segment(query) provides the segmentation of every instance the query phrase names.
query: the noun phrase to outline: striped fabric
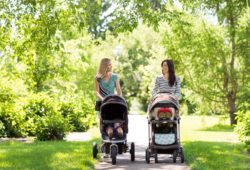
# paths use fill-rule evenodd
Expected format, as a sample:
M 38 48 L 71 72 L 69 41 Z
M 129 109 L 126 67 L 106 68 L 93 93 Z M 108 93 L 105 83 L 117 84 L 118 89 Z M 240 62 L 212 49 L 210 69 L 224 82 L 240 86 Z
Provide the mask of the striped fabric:
M 171 88 L 169 85 L 168 80 L 167 80 L 162 76 L 164 75 L 161 75 L 157 76 L 155 81 L 155 85 L 152 92 L 152 96 L 154 96 L 159 93 L 169 93 L 175 95 L 179 100 L 180 98 L 180 88 L 181 82 L 179 77 L 176 77 L 176 81 L 174 85 Z

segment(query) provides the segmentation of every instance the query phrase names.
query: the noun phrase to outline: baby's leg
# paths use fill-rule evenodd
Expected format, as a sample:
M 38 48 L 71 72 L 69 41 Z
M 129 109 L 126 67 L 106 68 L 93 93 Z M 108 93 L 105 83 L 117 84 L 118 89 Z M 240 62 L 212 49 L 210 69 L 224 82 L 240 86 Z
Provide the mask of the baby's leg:
M 158 116 L 157 115 L 159 108 L 157 107 L 155 108 L 154 108 L 151 114 L 152 114 L 151 117 L 152 118 L 156 120 L 158 120 Z
M 173 120 L 176 115 L 175 114 L 175 108 L 171 107 L 170 107 L 172 114 L 171 120 Z
M 106 129 L 106 132 L 110 139 L 113 137 L 113 128 L 110 126 L 109 125 Z
M 117 133 L 119 137 L 123 137 L 123 133 L 122 124 L 120 123 L 115 123 L 114 127 L 117 131 Z

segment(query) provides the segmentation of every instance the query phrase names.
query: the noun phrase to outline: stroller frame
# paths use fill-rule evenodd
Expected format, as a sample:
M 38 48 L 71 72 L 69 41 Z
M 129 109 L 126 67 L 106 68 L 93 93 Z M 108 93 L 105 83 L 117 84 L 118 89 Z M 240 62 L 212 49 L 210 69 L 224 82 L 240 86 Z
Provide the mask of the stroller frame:
M 145 159 L 148 164 L 150 163 L 150 159 L 152 156 L 155 160 L 155 163 L 158 163 L 158 154 L 172 154 L 174 163 L 176 162 L 178 155 L 180 158 L 182 164 L 184 161 L 184 150 L 180 143 L 180 120 L 179 116 L 175 116 L 173 120 L 169 119 L 165 119 L 153 120 L 152 119 L 148 117 L 148 139 L 149 141 L 148 146 L 145 151 Z M 152 128 L 156 126 L 156 124 L 161 125 L 166 125 L 171 123 L 172 124 L 175 132 L 175 142 L 172 144 L 163 145 L 157 144 L 155 143 L 154 134 L 154 128 Z M 164 103 L 160 102 L 161 107 L 169 107 L 169 103 Z M 179 115 L 178 109 L 175 114 L 175 115 Z M 164 133 L 167 134 L 169 133 Z
M 127 144 L 127 140 L 126 136 L 128 132 L 128 119 L 127 114 L 128 116 L 127 105 L 125 99 L 117 95 L 109 95 L 105 97 L 101 106 L 100 113 L 100 118 L 101 116 L 100 123 L 100 129 L 102 140 L 102 144 L 100 149 L 101 153 L 104 153 L 109 154 L 112 160 L 112 165 L 116 164 L 116 156 L 119 154 L 125 153 L 129 151 L 131 155 L 131 161 L 134 161 L 135 157 L 135 146 L 133 142 L 131 144 L 130 150 Z M 122 123 L 126 125 L 126 129 L 124 132 L 123 137 L 119 138 L 115 137 L 111 138 L 111 139 L 105 134 L 103 125 L 110 124 L 114 124 L 116 123 Z M 118 109 L 118 111 L 120 107 L 124 113 L 121 115 L 119 120 L 114 119 L 111 115 L 115 115 L 113 114 L 117 112 L 116 110 Z M 97 158 L 98 151 L 98 147 L 95 141 L 93 144 L 93 158 Z M 107 116 L 104 114 L 107 112 L 111 112 L 111 114 Z M 121 119 L 122 116 L 123 119 Z

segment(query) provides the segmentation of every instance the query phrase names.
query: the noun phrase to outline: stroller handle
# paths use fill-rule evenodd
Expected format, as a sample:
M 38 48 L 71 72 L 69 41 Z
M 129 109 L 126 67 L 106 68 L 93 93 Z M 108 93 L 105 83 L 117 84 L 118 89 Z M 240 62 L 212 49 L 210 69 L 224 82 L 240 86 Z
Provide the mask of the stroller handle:
M 124 123 L 126 121 L 124 120 L 103 120 L 103 123 Z

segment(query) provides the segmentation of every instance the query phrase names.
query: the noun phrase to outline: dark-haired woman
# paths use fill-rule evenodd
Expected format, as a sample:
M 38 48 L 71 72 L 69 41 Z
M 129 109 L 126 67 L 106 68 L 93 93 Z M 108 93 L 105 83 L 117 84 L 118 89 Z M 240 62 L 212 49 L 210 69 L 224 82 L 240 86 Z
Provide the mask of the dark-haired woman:
M 181 83 L 180 78 L 175 75 L 174 65 L 172 60 L 167 60 L 169 59 L 162 61 L 161 65 L 162 69 L 162 74 L 156 77 L 155 81 L 155 85 L 152 92 L 152 97 L 153 97 L 159 93 L 168 93 L 174 96 L 178 101 L 180 98 L 180 87 Z

